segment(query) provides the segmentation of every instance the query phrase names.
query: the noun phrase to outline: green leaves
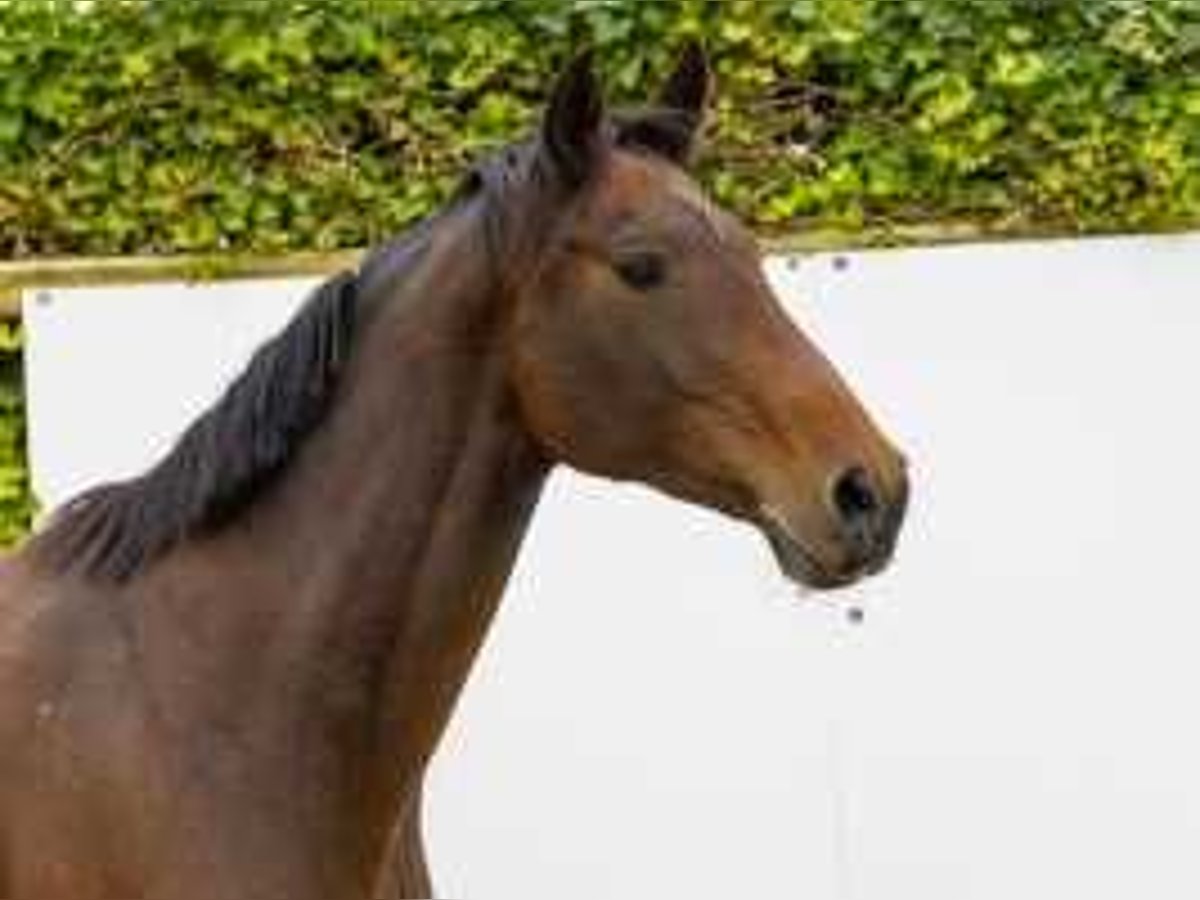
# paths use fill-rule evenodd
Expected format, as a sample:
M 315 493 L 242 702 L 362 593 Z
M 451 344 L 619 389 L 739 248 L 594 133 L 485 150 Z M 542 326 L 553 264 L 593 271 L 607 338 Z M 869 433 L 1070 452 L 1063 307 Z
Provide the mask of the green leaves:
M 580 4 L 556 0 L 346 0 L 337 4 L 299 0 L 156 0 L 95 0 L 84 8 L 71 0 L 21 0 L 0 9 L 0 255 L 300 249 L 394 231 L 438 203 L 468 159 L 511 138 L 533 119 L 553 69 L 575 42 L 592 43 L 620 100 L 642 99 L 686 35 L 701 35 L 715 58 L 722 98 L 705 171 L 724 201 L 761 226 L 792 228 L 852 221 L 880 224 L 951 217 L 1079 230 L 1171 226 L 1195 220 L 1200 132 L 1200 10 L 1189 0 L 760 0 L 753 2 L 602 0 Z
M 26 435 L 23 411 L 24 397 L 21 367 L 21 327 L 14 323 L 2 323 L 0 327 L 0 546 L 7 546 L 20 539 L 28 529 L 33 512 L 33 504 L 25 458 Z

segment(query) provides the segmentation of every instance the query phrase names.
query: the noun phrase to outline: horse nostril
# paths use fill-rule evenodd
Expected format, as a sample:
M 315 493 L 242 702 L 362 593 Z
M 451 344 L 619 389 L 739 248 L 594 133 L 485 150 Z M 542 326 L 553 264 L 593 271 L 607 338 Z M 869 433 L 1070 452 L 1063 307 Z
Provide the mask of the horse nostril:
M 854 528 L 858 528 L 873 519 L 881 506 L 880 500 L 865 469 L 859 466 L 855 466 L 846 470 L 835 479 L 832 485 L 832 502 L 834 510 L 844 525 Z

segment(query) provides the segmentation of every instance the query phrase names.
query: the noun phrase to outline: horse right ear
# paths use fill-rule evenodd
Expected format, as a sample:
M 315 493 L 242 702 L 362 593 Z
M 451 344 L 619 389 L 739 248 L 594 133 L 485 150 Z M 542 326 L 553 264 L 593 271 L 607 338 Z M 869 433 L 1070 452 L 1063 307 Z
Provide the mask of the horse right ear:
M 703 118 L 712 93 L 713 79 L 711 66 L 702 44 L 692 39 L 684 46 L 674 70 L 667 80 L 659 96 L 659 106 L 690 116 L 698 125 Z
M 602 133 L 604 107 L 601 85 L 593 72 L 592 50 L 586 50 L 575 57 L 559 77 L 548 105 L 542 125 L 542 142 L 555 171 L 569 187 L 577 187 L 585 181 L 596 166 L 603 148 Z

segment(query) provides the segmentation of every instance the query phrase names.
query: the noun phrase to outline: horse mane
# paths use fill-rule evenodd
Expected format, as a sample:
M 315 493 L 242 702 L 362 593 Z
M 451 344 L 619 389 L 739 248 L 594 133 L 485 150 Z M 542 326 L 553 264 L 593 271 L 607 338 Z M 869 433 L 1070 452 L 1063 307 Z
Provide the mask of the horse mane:
M 323 418 L 350 353 L 355 320 L 357 277 L 343 272 L 321 285 L 280 333 L 262 345 L 217 402 L 190 425 L 167 454 L 147 472 L 132 479 L 98 486 L 70 501 L 33 542 L 58 569 L 74 569 L 105 580 L 126 581 L 147 563 L 187 538 L 218 527 L 243 508 L 287 464 L 305 438 Z
M 75 571 L 92 578 L 122 584 L 181 542 L 219 529 L 262 494 L 294 457 L 305 440 L 325 418 L 353 348 L 356 323 L 362 319 L 359 294 L 386 269 L 387 277 L 403 278 L 436 222 L 476 196 L 484 198 L 482 210 L 485 243 L 495 277 L 503 278 L 498 261 L 511 261 L 540 243 L 530 223 L 531 204 L 547 205 L 549 177 L 539 141 L 527 140 L 499 150 L 470 169 L 446 210 L 421 221 L 367 258 L 358 273 L 342 272 L 320 285 L 282 331 L 257 349 L 246 367 L 209 409 L 196 418 L 159 462 L 139 476 L 89 489 L 67 503 L 29 545 L 58 572 Z M 693 124 L 668 110 L 647 110 L 613 116 L 606 129 L 609 145 L 671 158 Z

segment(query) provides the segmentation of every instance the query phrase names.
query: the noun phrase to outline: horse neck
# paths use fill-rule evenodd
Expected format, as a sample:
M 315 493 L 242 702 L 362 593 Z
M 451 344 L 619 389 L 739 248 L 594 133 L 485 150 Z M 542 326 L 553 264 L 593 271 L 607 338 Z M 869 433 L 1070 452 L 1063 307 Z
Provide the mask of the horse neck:
M 310 746 L 321 770 L 308 780 L 352 778 L 356 781 L 333 789 L 364 805 L 373 843 L 383 840 L 404 794 L 417 783 L 446 722 L 498 602 L 548 469 L 527 433 L 505 377 L 503 301 L 489 285 L 483 254 L 472 252 L 468 221 L 438 227 L 404 279 L 394 278 L 383 259 L 363 281 L 367 310 L 346 379 L 325 423 L 314 433 L 283 479 L 228 532 L 182 556 L 179 567 L 195 566 L 198 582 L 218 569 L 224 582 L 204 598 L 147 597 L 146 613 L 174 618 L 157 631 L 188 629 L 213 636 L 203 651 L 225 656 L 195 664 L 220 671 L 220 684 L 235 680 L 236 700 L 268 742 L 281 736 L 300 754 Z M 202 686 L 200 702 L 228 717 L 230 699 Z M 162 665 L 178 666 L 177 646 Z
M 436 229 L 420 262 L 398 291 L 365 283 L 366 301 L 374 303 L 347 386 L 324 435 L 278 509 L 281 522 L 316 521 L 324 549 L 303 608 L 291 621 L 303 656 L 341 665 L 341 679 L 360 680 L 380 702 L 368 714 L 376 731 L 378 764 L 398 778 L 405 760 L 422 766 L 436 742 L 494 612 L 544 481 L 547 466 L 525 429 L 506 377 L 504 301 L 492 284 L 475 230 L 480 225 L 465 217 Z

